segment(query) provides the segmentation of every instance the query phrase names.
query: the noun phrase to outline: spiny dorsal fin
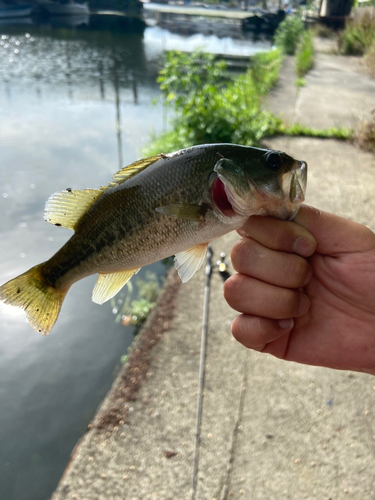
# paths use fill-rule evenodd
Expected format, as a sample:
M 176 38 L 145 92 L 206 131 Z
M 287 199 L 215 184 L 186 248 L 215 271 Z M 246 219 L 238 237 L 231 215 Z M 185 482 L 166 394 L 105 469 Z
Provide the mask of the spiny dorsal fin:
M 138 160 L 118 171 L 112 178 L 112 179 L 107 186 L 102 186 L 101 188 L 103 191 L 110 188 L 120 184 L 134 176 L 157 161 L 166 155 L 159 154 L 154 156 Z
M 136 161 L 130 165 L 123 168 L 113 176 L 112 180 L 107 186 L 103 186 L 99 189 L 92 189 L 80 190 L 68 189 L 54 194 L 47 200 L 44 217 L 47 222 L 60 226 L 74 230 L 80 219 L 102 194 L 106 190 L 117 185 L 121 184 L 138 173 L 154 163 L 165 155 L 161 154 Z
M 127 282 L 131 279 L 133 275 L 139 271 L 139 268 L 135 269 L 130 269 L 125 271 L 108 274 L 100 274 L 95 285 L 92 296 L 92 301 L 98 304 L 102 304 L 110 299 L 116 295 Z
M 80 190 L 68 189 L 54 194 L 50 196 L 46 203 L 45 210 L 44 219 L 52 224 L 74 230 L 79 220 L 96 201 L 102 194 L 101 190 L 92 189 Z
M 208 247 L 208 243 L 204 244 L 198 245 L 185 251 L 179 253 L 175 255 L 175 266 L 182 282 L 185 283 L 190 280 L 198 269 L 200 268 L 204 261 Z

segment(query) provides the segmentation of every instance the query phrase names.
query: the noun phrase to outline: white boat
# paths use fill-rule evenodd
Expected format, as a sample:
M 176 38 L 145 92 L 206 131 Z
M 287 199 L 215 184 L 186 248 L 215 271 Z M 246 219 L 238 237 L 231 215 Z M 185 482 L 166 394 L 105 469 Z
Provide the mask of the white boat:
M 66 3 L 61 4 L 55 3 L 44 3 L 43 6 L 48 12 L 49 14 L 54 15 L 80 15 L 84 14 L 89 15 L 89 7 L 87 3 L 81 4 L 83 3 L 77 3 L 72 0 L 70 0 Z
M 10 5 L 0 2 L 0 19 L 12 18 L 27 17 L 31 15 L 32 8 L 32 4 L 16 5 Z

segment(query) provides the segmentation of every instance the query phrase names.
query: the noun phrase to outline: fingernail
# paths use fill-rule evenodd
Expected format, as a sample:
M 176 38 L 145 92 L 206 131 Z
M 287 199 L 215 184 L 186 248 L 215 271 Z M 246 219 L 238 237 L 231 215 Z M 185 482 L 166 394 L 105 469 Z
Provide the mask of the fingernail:
M 284 319 L 278 320 L 278 323 L 281 329 L 289 330 L 293 328 L 294 324 L 294 322 L 293 318 L 288 318 L 290 319 Z
M 295 242 L 294 247 L 294 252 L 304 257 L 306 257 L 311 256 L 315 249 L 315 244 L 311 241 L 303 237 L 299 237 Z
M 301 293 L 300 295 L 300 299 L 298 311 L 298 315 L 301 316 L 307 312 L 309 310 L 310 306 L 310 302 L 309 298 L 305 295 Z

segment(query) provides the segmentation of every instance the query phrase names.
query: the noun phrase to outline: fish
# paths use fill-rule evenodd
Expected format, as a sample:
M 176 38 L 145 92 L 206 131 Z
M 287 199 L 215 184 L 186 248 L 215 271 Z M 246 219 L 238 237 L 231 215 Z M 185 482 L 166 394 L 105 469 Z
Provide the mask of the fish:
M 92 300 L 100 305 L 115 296 L 139 269 L 148 264 L 175 255 L 175 265 L 182 282 L 188 282 L 204 262 L 208 245 L 212 240 L 241 227 L 251 215 L 269 215 L 281 219 L 293 219 L 305 197 L 307 174 L 307 162 L 295 159 L 283 152 L 233 144 L 222 143 L 199 145 L 166 154 L 159 154 L 136 161 L 117 172 L 108 184 L 97 189 L 80 190 L 69 188 L 54 194 L 46 202 L 44 218 L 48 223 L 73 230 L 75 234 L 48 260 L 35 266 L 0 287 L 0 301 L 25 310 L 28 323 L 39 333 L 46 336 L 55 324 L 67 292 L 75 282 L 93 274 L 99 274 L 92 295 Z

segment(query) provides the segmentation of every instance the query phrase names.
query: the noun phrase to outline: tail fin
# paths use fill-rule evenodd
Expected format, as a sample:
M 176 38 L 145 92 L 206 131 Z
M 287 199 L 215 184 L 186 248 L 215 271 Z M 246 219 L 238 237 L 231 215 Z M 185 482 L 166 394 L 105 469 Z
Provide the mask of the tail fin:
M 0 287 L 0 300 L 7 304 L 24 309 L 29 323 L 37 331 L 43 335 L 47 335 L 49 333 L 56 321 L 66 294 L 66 291 L 62 292 L 57 290 L 46 282 L 43 278 L 41 271 L 43 263 L 32 268 L 25 273 L 9 281 Z

